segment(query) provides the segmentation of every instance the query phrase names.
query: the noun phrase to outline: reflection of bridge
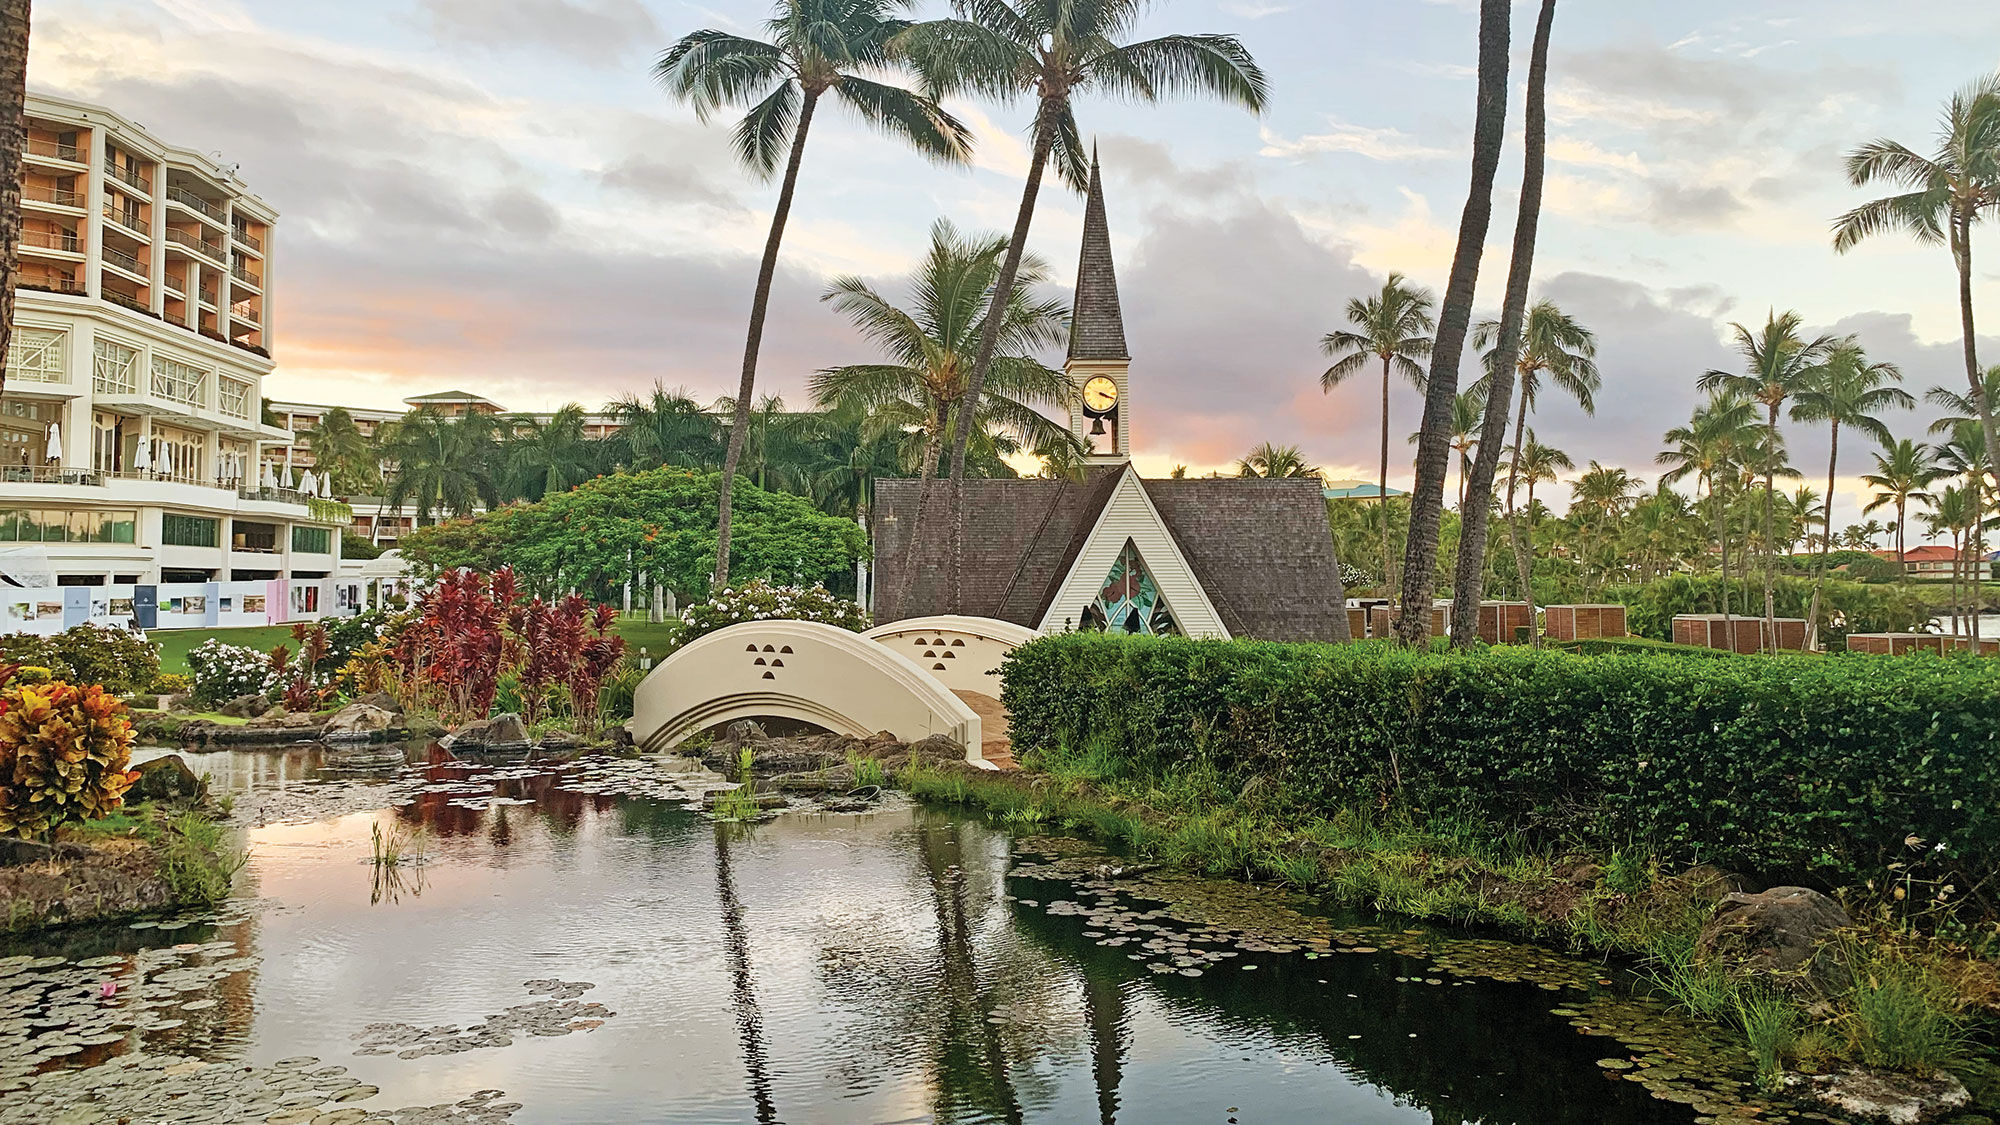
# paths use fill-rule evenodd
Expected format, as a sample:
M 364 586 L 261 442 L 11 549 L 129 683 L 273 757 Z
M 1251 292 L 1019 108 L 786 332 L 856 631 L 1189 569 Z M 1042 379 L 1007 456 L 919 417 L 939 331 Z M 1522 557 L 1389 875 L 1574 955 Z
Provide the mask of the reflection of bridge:
M 788 718 L 859 738 L 886 731 L 907 742 L 939 734 L 965 745 L 967 760 L 982 765 L 1006 753 L 1006 714 L 1000 706 L 998 671 L 1005 655 L 1039 634 L 1015 624 L 982 618 L 933 617 L 900 621 L 860 634 L 820 623 L 778 620 L 740 624 L 705 636 L 675 652 L 644 680 L 636 693 L 633 727 L 638 744 L 647 749 L 670 749 L 702 731 L 740 719 Z

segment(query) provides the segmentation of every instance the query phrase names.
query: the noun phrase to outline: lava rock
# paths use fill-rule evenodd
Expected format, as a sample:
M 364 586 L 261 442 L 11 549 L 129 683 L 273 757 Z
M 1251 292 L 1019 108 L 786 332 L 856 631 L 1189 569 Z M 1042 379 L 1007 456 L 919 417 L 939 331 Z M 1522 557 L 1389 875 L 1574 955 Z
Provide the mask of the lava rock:
M 1860 1069 L 1851 1069 L 1823 1075 L 1788 1075 L 1786 1085 L 1800 1099 L 1831 1109 L 1845 1117 L 1888 1125 L 1925 1125 L 1967 1108 L 1971 1100 L 1969 1091 L 1958 1078 L 1941 1070 L 1928 1076 Z
M 135 768 L 139 776 L 128 793 L 128 799 L 137 802 L 198 801 L 206 795 L 206 785 L 178 754 L 165 756 L 142 763 Z
M 384 691 L 377 691 L 363 694 L 354 698 L 353 704 L 365 704 L 395 714 L 402 714 L 404 709 L 392 693 Z
M 233 699 L 219 707 L 219 713 L 229 717 L 249 719 L 261 716 L 272 709 L 272 701 L 268 696 L 261 694 L 250 694 Z
M 385 734 L 396 726 L 397 715 L 370 703 L 354 702 L 336 712 L 326 721 L 323 737 L 329 741 L 359 741 Z
M 441 745 L 446 749 L 456 751 L 497 752 L 524 751 L 530 747 L 529 733 L 520 716 L 513 713 L 501 713 L 486 719 L 470 722 L 456 729 L 442 740 Z
M 768 741 L 768 735 L 759 723 L 749 720 L 739 720 L 728 725 L 718 743 L 738 745 L 749 743 L 760 743 Z
M 1817 891 L 1799 887 L 1779 887 L 1757 894 L 1727 893 L 1698 938 L 1697 955 L 1740 971 L 1783 978 L 1791 982 L 1809 982 L 1824 991 L 1837 986 L 1832 960 L 1818 955 L 1827 937 L 1854 924 L 1839 904 Z
M 965 761 L 965 748 L 961 743 L 944 735 L 932 735 L 909 745 L 908 751 L 912 760 L 938 760 L 956 762 Z

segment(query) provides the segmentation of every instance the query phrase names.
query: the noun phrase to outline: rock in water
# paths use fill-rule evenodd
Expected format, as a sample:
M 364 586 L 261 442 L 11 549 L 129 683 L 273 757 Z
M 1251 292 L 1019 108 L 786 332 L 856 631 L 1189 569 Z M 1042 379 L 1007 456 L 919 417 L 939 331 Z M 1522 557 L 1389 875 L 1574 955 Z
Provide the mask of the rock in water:
M 189 801 L 198 800 L 205 795 L 205 785 L 178 754 L 150 760 L 135 767 L 139 777 L 129 792 L 128 800 L 133 802 L 152 801 Z
M 718 742 L 736 745 L 748 743 L 759 743 L 767 741 L 768 737 L 761 725 L 751 720 L 739 720 L 729 724 Z
M 394 714 L 401 714 L 404 710 L 393 695 L 384 691 L 364 693 L 352 701 L 357 704 L 366 704 Z
M 519 714 L 501 713 L 486 719 L 474 721 L 463 725 L 444 738 L 441 744 L 446 749 L 458 752 L 495 752 L 524 751 L 530 747 L 529 734 Z
M 368 703 L 355 702 L 341 709 L 327 720 L 323 737 L 328 741 L 364 741 L 376 735 L 385 733 L 396 725 L 396 716 L 388 711 Z
M 1742 971 L 1804 980 L 1810 978 L 1823 989 L 1835 983 L 1826 977 L 1835 969 L 1826 958 L 1815 956 L 1827 937 L 1854 924 L 1840 905 L 1821 893 L 1802 887 L 1779 887 L 1757 894 L 1727 893 L 1698 938 L 1697 955 Z
M 1830 1108 L 1845 1117 L 1888 1125 L 1924 1125 L 1965 1109 L 1971 1102 L 1969 1091 L 1957 1077 L 1940 1070 L 1927 1077 L 1900 1073 L 1855 1069 L 1822 1075 L 1788 1075 L 1785 1085 L 1804 1100 Z

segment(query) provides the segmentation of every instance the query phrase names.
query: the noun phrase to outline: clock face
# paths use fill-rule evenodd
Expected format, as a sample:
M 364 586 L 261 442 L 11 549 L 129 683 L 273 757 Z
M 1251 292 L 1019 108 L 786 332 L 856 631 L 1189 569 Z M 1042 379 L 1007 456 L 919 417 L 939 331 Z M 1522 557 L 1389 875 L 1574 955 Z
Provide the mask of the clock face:
M 1085 409 L 1091 413 L 1101 415 L 1107 413 L 1118 403 L 1118 388 L 1113 380 L 1104 376 L 1098 376 L 1087 380 L 1082 389 L 1082 398 Z

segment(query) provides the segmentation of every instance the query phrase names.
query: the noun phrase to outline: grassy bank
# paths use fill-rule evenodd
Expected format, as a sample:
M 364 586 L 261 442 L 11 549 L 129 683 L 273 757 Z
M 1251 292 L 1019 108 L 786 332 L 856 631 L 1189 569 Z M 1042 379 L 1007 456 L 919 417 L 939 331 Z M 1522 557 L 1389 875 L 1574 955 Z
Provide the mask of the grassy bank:
M 1969 948 L 1884 925 L 1870 925 L 1826 952 L 1844 985 L 1823 996 L 1796 982 L 1775 983 L 1730 972 L 1696 957 L 1696 938 L 1728 885 L 1713 867 L 1671 872 L 1642 849 L 1617 849 L 1599 855 L 1533 847 L 1468 817 L 1427 818 L 1390 810 L 1344 808 L 1325 815 L 1304 815 L 1269 785 L 1234 786 L 1212 771 L 1189 767 L 1141 777 L 1101 747 L 1036 751 L 1021 774 L 916 766 L 897 773 L 896 782 L 921 801 L 981 809 L 1009 827 L 1085 834 L 1131 857 L 1217 877 L 1272 883 L 1301 890 L 1332 905 L 1497 932 L 1578 953 L 1623 960 L 1647 976 L 1653 988 L 1691 1016 L 1733 1026 L 1759 1056 L 1764 1079 L 1774 1082 L 1784 1067 L 1814 1071 L 1849 1062 L 1893 1069 L 1949 1068 L 1961 1074 L 1989 1106 L 2000 1103 L 2000 1067 L 1980 1040 L 2000 1013 L 2000 972 Z M 1984 955 L 1996 953 L 1989 934 Z
M 0 921 L 9 932 L 116 919 L 214 903 L 226 897 L 243 857 L 230 840 L 228 830 L 204 810 L 142 804 L 61 833 L 54 858 L 0 870 Z

